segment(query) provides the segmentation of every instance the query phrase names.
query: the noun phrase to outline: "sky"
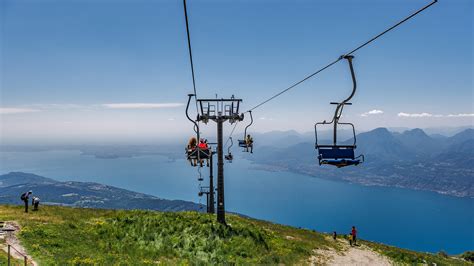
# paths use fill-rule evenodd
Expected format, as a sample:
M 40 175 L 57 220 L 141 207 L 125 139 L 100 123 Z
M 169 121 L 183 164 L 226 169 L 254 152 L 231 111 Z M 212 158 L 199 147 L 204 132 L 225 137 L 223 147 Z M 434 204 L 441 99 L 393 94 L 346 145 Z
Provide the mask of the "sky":
M 192 125 L 184 115 L 187 94 L 193 91 L 189 61 L 182 1 L 176 0 L 0 0 L 0 141 L 4 143 L 16 142 L 141 141 L 188 136 L 193 133 Z M 188 11 L 198 98 L 235 96 L 243 99 L 242 112 L 247 110 L 347 52 L 428 3 L 421 0 L 313 0 L 282 1 L 258 0 L 188 0 Z M 473 88 L 473 0 L 440 0 L 437 4 L 355 54 L 354 65 L 358 82 L 358 91 L 351 101 L 353 105 L 345 108 L 342 120 L 354 123 L 359 131 L 382 127 L 453 127 L 474 125 Z M 295 130 L 302 132 L 312 131 L 315 122 L 331 119 L 334 108 L 329 102 L 342 100 L 350 94 L 352 86 L 347 62 L 341 61 L 334 66 L 254 111 L 254 131 Z M 215 125 L 202 126 L 203 134 L 214 135 Z M 243 130 L 244 121 L 238 125 L 237 132 Z M 229 132 L 233 126 L 226 124 L 225 132 Z

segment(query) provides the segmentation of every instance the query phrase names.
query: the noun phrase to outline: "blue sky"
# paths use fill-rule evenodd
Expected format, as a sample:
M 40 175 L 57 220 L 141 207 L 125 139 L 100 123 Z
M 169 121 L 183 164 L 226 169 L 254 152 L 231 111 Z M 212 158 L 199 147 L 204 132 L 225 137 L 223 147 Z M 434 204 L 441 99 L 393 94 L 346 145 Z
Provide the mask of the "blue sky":
M 184 104 L 192 87 L 188 57 L 182 1 L 68 0 L 64 1 L 46 0 L 2 0 L 0 8 L 1 34 L 0 124 L 2 141 L 27 139 L 31 140 L 58 139 L 141 139 L 191 134 L 192 126 L 184 117 Z M 420 0 L 306 1 L 221 1 L 187 0 L 198 93 L 200 97 L 229 96 L 234 94 L 244 100 L 244 110 L 249 108 L 333 60 L 429 2 Z M 382 38 L 355 54 L 354 64 L 358 79 L 359 90 L 352 101 L 354 105 L 346 108 L 344 120 L 355 122 L 360 130 L 382 127 L 428 127 L 473 125 L 473 2 L 469 0 L 442 0 L 434 6 Z M 350 93 L 351 84 L 347 63 L 342 61 L 330 69 L 255 111 L 255 130 L 261 131 L 294 129 L 303 132 L 312 130 L 314 122 L 329 119 L 333 111 L 330 101 L 340 100 Z

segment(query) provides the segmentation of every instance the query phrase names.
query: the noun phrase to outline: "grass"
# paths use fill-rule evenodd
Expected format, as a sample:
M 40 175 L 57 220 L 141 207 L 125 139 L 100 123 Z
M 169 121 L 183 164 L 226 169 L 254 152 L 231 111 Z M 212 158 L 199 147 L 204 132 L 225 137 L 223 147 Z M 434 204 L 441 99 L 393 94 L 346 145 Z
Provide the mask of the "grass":
M 378 243 L 366 241 L 362 241 L 360 242 L 372 248 L 373 250 L 390 258 L 395 262 L 400 264 L 413 265 L 474 265 L 474 264 L 460 258 L 454 257 L 450 257 L 441 252 L 437 254 L 418 252 L 413 251 L 400 248 Z
M 22 226 L 19 236 L 20 240 L 33 258 L 42 265 L 111 265 L 194 264 L 305 264 L 310 256 L 314 255 L 313 250 L 319 248 L 341 250 L 343 244 L 334 241 L 327 235 L 315 232 L 227 214 L 228 227 L 222 226 L 215 221 L 215 216 L 193 212 L 170 213 L 166 212 L 105 210 L 72 208 L 53 206 L 42 206 L 39 212 L 23 213 L 21 206 L 10 206 L 0 205 L 0 220 L 15 220 Z M 368 246 L 401 264 L 435 263 L 439 265 L 469 265 L 465 261 L 434 254 L 422 253 L 397 248 L 371 242 L 362 241 Z M 0 264 L 4 265 L 3 256 L 0 252 Z
M 0 265 L 7 265 L 8 263 L 8 253 L 3 250 L 0 250 Z M 12 258 L 10 260 L 11 265 L 14 266 L 22 266 L 24 265 L 24 261 L 22 260 L 20 260 Z M 4 242 L 5 241 L 1 241 L 0 243 L 3 244 Z
M 228 227 L 217 224 L 214 216 L 192 212 L 169 213 L 149 211 L 128 211 L 80 209 L 52 206 L 43 206 L 39 212 L 26 214 L 18 206 L 0 206 L 0 220 L 17 220 L 23 228 L 18 236 L 30 254 L 41 264 L 108 265 L 112 264 L 139 265 L 153 264 L 159 262 L 167 264 L 187 264 L 191 263 L 204 264 L 220 264 L 224 263 L 247 264 L 292 264 L 304 262 L 312 255 L 312 250 L 316 248 L 338 248 L 334 242 L 326 240 L 324 235 L 307 230 L 299 229 L 241 217 L 234 215 L 227 215 Z

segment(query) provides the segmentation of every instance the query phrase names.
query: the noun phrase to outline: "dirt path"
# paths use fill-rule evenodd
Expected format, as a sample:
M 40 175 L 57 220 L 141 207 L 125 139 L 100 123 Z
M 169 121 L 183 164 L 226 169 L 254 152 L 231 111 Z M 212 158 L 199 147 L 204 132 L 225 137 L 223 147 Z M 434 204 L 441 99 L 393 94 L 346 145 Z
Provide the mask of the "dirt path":
M 368 265 L 389 266 L 393 264 L 389 259 L 383 256 L 364 245 L 350 247 L 347 243 L 340 241 L 343 247 L 342 251 L 337 251 L 333 249 L 326 250 L 318 249 L 314 250 L 315 254 L 309 259 L 310 265 L 357 265 L 361 266 L 364 265 Z
M 0 236 L 4 239 L 6 243 L 0 244 L 0 248 L 7 253 L 8 251 L 7 242 L 11 247 L 10 251 L 12 257 L 19 260 L 23 261 L 26 254 L 28 261 L 28 265 L 38 266 L 38 263 L 33 260 L 27 253 L 25 249 L 21 244 L 16 234 L 21 230 L 20 226 L 15 222 L 11 221 L 4 222 L 4 228 L 11 229 L 15 231 L 6 233 Z

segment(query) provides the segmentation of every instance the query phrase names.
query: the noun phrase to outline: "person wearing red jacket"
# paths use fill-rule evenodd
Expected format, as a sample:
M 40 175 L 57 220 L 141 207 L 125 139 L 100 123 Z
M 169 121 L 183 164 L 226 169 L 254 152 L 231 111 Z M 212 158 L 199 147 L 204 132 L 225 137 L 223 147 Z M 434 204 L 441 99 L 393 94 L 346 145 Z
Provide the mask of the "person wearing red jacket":
M 352 230 L 351 232 L 352 238 L 354 245 L 356 245 L 356 241 L 357 237 L 356 239 L 357 234 L 357 230 L 356 230 L 355 226 L 352 226 Z
M 201 150 L 206 150 L 208 149 L 208 145 L 205 143 L 204 139 L 201 139 L 199 145 L 198 145 Z
M 205 151 L 207 153 L 209 149 L 209 147 L 207 143 L 207 140 L 201 139 L 199 145 L 198 144 L 199 149 Z M 201 159 L 200 161 L 200 165 L 202 168 L 203 164 L 203 159 Z M 207 157 L 206 162 L 206 163 L 209 168 L 209 160 Z

